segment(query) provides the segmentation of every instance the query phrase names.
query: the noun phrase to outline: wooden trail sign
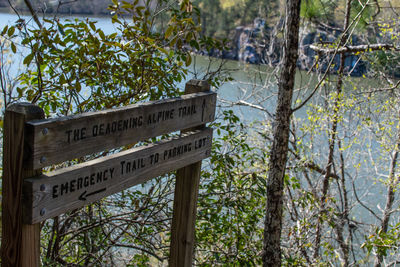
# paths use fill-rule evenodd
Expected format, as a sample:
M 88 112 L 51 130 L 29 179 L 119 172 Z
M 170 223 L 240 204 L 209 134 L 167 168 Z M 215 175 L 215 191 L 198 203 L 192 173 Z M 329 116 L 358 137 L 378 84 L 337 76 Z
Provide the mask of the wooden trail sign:
M 145 146 L 135 148 L 81 164 L 58 170 L 36 178 L 24 180 L 24 192 L 27 204 L 33 205 L 26 207 L 26 223 L 37 223 L 74 209 L 79 208 L 92 202 L 121 191 L 134 185 L 142 183 L 152 178 L 201 160 L 209 156 L 211 151 L 212 129 L 206 128 L 205 130 L 193 132 L 171 140 L 167 140 Z
M 216 93 L 209 91 L 210 87 L 207 81 L 192 80 L 186 83 L 185 95 L 178 98 L 156 101 L 114 109 L 53 119 L 43 119 L 44 113 L 42 109 L 29 103 L 14 104 L 6 109 L 4 123 L 2 195 L 2 227 L 1 258 L 2 266 L 12 266 L 35 267 L 40 266 L 40 222 L 95 201 L 176 169 L 177 177 L 171 238 L 170 267 L 191 266 L 193 252 L 196 206 L 202 159 L 210 157 L 212 141 L 212 130 L 204 125 L 214 119 L 216 104 Z M 128 150 L 42 175 L 42 168 L 57 163 L 151 138 L 180 130 L 180 136 Z
M 142 104 L 135 104 L 126 107 L 52 119 L 33 121 L 27 123 L 28 138 L 28 145 L 32 151 L 32 155 L 27 163 L 33 170 L 82 156 L 133 143 L 156 136 L 206 123 L 214 120 L 216 97 L 216 93 L 208 91 L 165 100 L 153 101 Z

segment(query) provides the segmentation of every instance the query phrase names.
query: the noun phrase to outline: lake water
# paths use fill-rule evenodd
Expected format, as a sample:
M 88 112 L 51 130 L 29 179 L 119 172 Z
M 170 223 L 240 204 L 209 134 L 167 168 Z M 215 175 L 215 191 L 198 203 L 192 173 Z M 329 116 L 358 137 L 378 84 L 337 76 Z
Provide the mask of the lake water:
M 224 69 L 230 70 L 231 74 L 235 81 L 222 85 L 218 90 L 219 100 L 219 105 L 223 107 L 232 107 L 244 122 L 249 123 L 256 121 L 270 121 L 276 105 L 276 93 L 277 89 L 276 82 L 277 69 L 266 66 L 250 65 L 235 61 L 225 61 Z M 193 77 L 201 79 L 207 72 L 207 70 L 215 68 L 221 61 L 213 58 L 211 64 L 209 58 L 200 56 L 196 56 L 191 67 L 191 74 L 188 79 Z M 294 98 L 294 102 L 303 95 L 307 95 L 312 89 L 316 82 L 316 76 L 302 71 L 298 71 L 296 78 L 296 87 L 300 89 L 295 92 Z M 115 28 L 110 19 L 104 17 L 102 18 L 90 18 L 97 22 L 97 27 L 101 28 L 105 33 L 115 32 Z M 347 84 L 350 91 L 353 83 L 366 88 L 379 86 L 376 81 L 357 78 L 352 78 L 352 82 Z M 19 19 L 16 15 L 3 13 L 0 16 L 0 30 L 6 25 L 13 25 Z M 307 105 L 303 108 L 296 112 L 295 116 L 301 119 L 307 117 Z M 21 62 L 13 57 L 14 66 L 11 70 L 15 72 L 22 65 Z M 34 27 L 34 23 L 29 16 L 22 16 L 29 25 Z M 178 85 L 183 90 L 184 86 L 184 82 Z M 335 75 L 331 79 L 335 80 Z M 75 17 L 67 17 L 71 19 Z

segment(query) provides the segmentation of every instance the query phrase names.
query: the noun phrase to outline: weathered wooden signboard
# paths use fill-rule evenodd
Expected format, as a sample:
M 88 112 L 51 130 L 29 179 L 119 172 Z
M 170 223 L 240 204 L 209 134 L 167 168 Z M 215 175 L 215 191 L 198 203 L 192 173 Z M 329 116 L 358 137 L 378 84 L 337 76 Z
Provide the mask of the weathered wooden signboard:
M 34 169 L 40 168 L 89 154 L 137 142 L 148 138 L 210 122 L 214 119 L 216 97 L 216 93 L 210 91 L 186 95 L 178 98 L 156 101 L 115 109 L 45 120 L 32 121 L 27 123 L 27 128 L 29 139 L 29 146 L 33 152 L 28 163 Z
M 26 179 L 24 183 L 24 191 L 27 202 L 31 206 L 27 208 L 26 219 L 28 223 L 36 223 L 80 207 L 109 195 L 119 192 L 134 185 L 142 183 L 152 178 L 201 160 L 209 156 L 211 148 L 212 131 L 209 127 L 203 130 L 185 134 L 178 138 L 135 148 L 95 160 L 63 169 L 32 179 Z
M 39 107 L 25 103 L 15 104 L 6 109 L 4 123 L 2 227 L 2 242 L 1 257 L 3 266 L 25 266 L 34 267 L 40 265 L 40 222 L 96 201 L 160 175 L 177 170 L 174 204 L 174 214 L 172 222 L 170 266 L 191 266 L 193 247 L 196 206 L 202 159 L 210 157 L 212 141 L 212 129 L 204 127 L 206 123 L 214 120 L 216 104 L 216 93 L 209 91 L 209 85 L 206 81 L 192 80 L 186 84 L 185 95 L 178 98 L 155 101 L 120 108 L 53 119 L 42 119 L 45 113 Z M 44 174 L 41 168 L 60 162 L 142 141 L 181 130 L 179 136 L 153 143 L 136 147 L 114 154 Z

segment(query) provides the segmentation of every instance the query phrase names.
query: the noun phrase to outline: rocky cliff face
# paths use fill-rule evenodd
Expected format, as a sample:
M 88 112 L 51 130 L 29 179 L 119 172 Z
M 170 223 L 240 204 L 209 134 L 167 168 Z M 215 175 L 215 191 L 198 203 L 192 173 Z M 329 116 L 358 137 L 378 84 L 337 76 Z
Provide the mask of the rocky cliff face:
M 304 28 L 301 35 L 299 59 L 297 64 L 300 69 L 309 70 L 311 69 L 325 72 L 327 69 L 331 60 L 332 55 L 321 54 L 317 54 L 314 50 L 310 48 L 310 45 L 331 45 L 334 47 L 342 32 L 337 29 L 326 29 L 321 28 L 311 31 L 306 28 Z M 365 61 L 364 63 L 358 55 L 348 54 L 345 61 L 345 72 L 353 76 L 360 76 L 367 71 Z M 339 55 L 335 55 L 329 72 L 334 73 L 338 71 L 339 63 Z M 360 38 L 353 34 L 350 44 L 355 45 L 361 44 L 359 39 Z M 316 61 L 318 57 L 318 62 Z
M 265 20 L 255 19 L 253 25 L 247 26 L 246 27 L 240 26 L 236 28 L 232 41 L 232 49 L 229 54 L 231 55 L 230 59 L 235 59 L 252 64 L 267 64 L 274 65 L 279 62 L 281 52 L 279 48 L 282 44 L 282 40 L 278 38 L 274 35 L 274 29 L 265 26 Z
M 278 37 L 278 33 L 282 30 L 284 22 L 282 20 L 272 28 L 266 26 L 265 20 L 259 19 L 255 19 L 253 24 L 248 26 L 241 26 L 236 28 L 231 40 L 230 50 L 224 51 L 214 51 L 209 55 L 223 58 L 242 61 L 251 64 L 266 64 L 274 66 L 279 63 L 281 56 L 281 49 L 283 45 L 283 39 Z M 315 51 L 310 48 L 311 44 L 333 44 L 341 34 L 340 30 L 330 29 L 318 29 L 310 31 L 308 28 L 302 28 L 300 39 L 299 58 L 297 64 L 300 69 L 307 70 L 313 70 L 326 71 L 332 56 L 326 55 L 317 55 Z M 346 59 L 346 72 L 354 76 L 359 76 L 365 73 L 367 69 L 365 64 L 358 55 L 349 55 Z M 333 67 L 329 68 L 331 73 L 336 73 L 339 63 L 339 56 L 337 55 L 333 62 Z M 360 44 L 358 36 L 353 36 L 350 44 L 355 45 Z M 316 62 L 317 56 L 318 56 L 318 62 Z

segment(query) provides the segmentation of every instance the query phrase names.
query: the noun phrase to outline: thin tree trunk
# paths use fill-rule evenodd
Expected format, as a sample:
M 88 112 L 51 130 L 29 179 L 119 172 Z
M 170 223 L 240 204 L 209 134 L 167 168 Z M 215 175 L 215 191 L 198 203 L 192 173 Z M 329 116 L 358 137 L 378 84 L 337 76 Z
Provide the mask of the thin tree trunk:
M 283 188 L 283 183 L 288 154 L 288 146 L 290 126 L 290 118 L 292 114 L 292 100 L 295 77 L 296 65 L 298 54 L 298 41 L 300 14 L 300 6 L 301 0 L 287 0 L 286 12 L 285 35 L 285 42 L 279 82 L 278 103 L 274 121 L 275 125 L 273 135 L 273 143 L 270 154 L 270 158 L 268 174 L 266 215 L 264 228 L 263 267 L 281 266 L 281 251 L 280 244 L 282 224 Z

